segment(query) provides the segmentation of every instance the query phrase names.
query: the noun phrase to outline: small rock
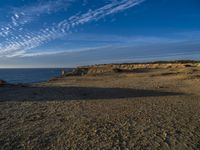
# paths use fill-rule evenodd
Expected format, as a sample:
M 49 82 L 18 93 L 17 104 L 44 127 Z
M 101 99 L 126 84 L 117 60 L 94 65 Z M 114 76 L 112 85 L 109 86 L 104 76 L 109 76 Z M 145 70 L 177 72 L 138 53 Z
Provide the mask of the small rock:
M 6 81 L 2 80 L 0 80 L 0 86 L 6 85 L 8 83 Z

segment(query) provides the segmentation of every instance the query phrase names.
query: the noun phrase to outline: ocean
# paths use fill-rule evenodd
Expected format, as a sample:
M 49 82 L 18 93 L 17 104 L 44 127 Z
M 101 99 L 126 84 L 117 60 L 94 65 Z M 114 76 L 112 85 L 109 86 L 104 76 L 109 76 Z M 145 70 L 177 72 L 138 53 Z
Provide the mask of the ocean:
M 4 80 L 9 83 L 15 83 L 13 84 L 20 83 L 34 83 L 46 81 L 54 77 L 62 75 L 61 74 L 61 70 L 63 69 L 57 68 L 49 69 L 49 68 L 47 69 L 0 69 L 0 80 Z M 72 70 L 71 68 L 67 68 L 66 71 L 70 71 Z

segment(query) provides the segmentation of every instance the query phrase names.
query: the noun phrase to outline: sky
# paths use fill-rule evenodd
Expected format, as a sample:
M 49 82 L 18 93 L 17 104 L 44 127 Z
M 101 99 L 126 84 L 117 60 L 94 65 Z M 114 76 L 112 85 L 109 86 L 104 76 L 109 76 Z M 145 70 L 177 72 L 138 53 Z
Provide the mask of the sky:
M 36 68 L 53 67 L 71 67 L 85 65 L 104 63 L 141 62 L 164 60 L 191 59 L 200 60 L 200 0 L 0 0 L 0 68 L 27 68 L 32 67 Z

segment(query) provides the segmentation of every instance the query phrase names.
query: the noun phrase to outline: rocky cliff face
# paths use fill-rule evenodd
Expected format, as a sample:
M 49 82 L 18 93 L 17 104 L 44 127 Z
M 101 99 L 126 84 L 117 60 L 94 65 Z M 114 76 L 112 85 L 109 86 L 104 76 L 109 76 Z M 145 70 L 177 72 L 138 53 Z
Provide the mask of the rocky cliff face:
M 146 69 L 162 69 L 171 68 L 175 69 L 178 68 L 195 67 L 200 67 L 200 63 L 198 62 L 161 62 L 157 62 L 159 63 L 154 63 L 136 64 L 105 64 L 101 65 L 85 66 L 79 67 L 73 70 L 73 72 L 66 74 L 66 76 L 69 75 L 80 75 L 78 76 L 85 75 L 92 75 L 110 73 L 128 72 L 143 70 Z
M 192 67 L 199 66 L 200 68 L 200 64 L 196 63 L 183 63 L 185 64 L 179 63 L 173 63 L 161 64 L 157 63 L 159 64 L 112 64 L 104 65 L 88 66 L 87 69 L 87 73 L 85 71 L 84 74 L 93 74 L 109 73 L 124 72 L 135 71 L 139 69 L 158 69 L 175 68 L 181 68 Z M 84 71 L 86 67 L 79 67 L 78 69 L 80 72 L 83 68 Z

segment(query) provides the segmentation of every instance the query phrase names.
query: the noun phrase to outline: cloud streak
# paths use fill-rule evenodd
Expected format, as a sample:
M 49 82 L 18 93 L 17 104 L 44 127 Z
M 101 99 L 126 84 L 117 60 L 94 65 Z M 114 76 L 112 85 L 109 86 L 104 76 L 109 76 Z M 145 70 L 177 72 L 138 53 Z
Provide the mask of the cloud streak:
M 13 36 L 13 37 L 8 39 L 3 43 L 0 44 L 0 55 L 3 56 L 11 57 L 20 56 L 26 56 L 28 50 L 42 45 L 50 41 L 61 37 L 67 34 L 74 28 L 80 25 L 81 25 L 85 24 L 89 22 L 98 20 L 107 16 L 113 14 L 120 12 L 138 5 L 145 1 L 146 0 L 123 0 L 119 1 L 113 1 L 106 5 L 97 9 L 93 10 L 89 10 L 88 12 L 72 16 L 71 17 L 56 24 L 51 27 L 42 29 L 38 32 L 34 33 L 35 32 L 27 32 L 26 34 Z M 16 19 L 20 18 L 17 14 L 15 17 Z M 45 10 L 46 6 L 42 9 Z
M 62 9 L 65 9 L 70 6 L 70 4 L 74 2 L 76 0 L 55 0 L 57 1 L 52 1 L 40 2 L 36 4 L 35 5 L 18 8 L 13 8 L 10 18 L 11 19 L 11 23 L 7 24 L 6 26 L 0 27 L 0 37 L 8 37 L 6 36 L 11 35 L 13 36 L 14 32 L 21 29 L 22 30 L 24 25 L 25 25 L 32 22 L 37 20 L 41 15 L 49 15 L 52 13 L 54 13 Z
M 41 16 L 39 15 L 50 14 L 53 12 L 59 11 L 59 10 L 64 8 L 66 9 L 71 3 L 75 1 L 76 0 L 55 0 L 57 1 L 53 1 L 41 2 L 33 6 L 28 7 L 24 8 L 20 8 L 19 10 L 15 10 L 13 13 L 15 14 L 10 18 L 12 18 L 12 22 L 14 25 L 25 24 L 28 22 L 29 22 L 36 19 L 37 18 Z

